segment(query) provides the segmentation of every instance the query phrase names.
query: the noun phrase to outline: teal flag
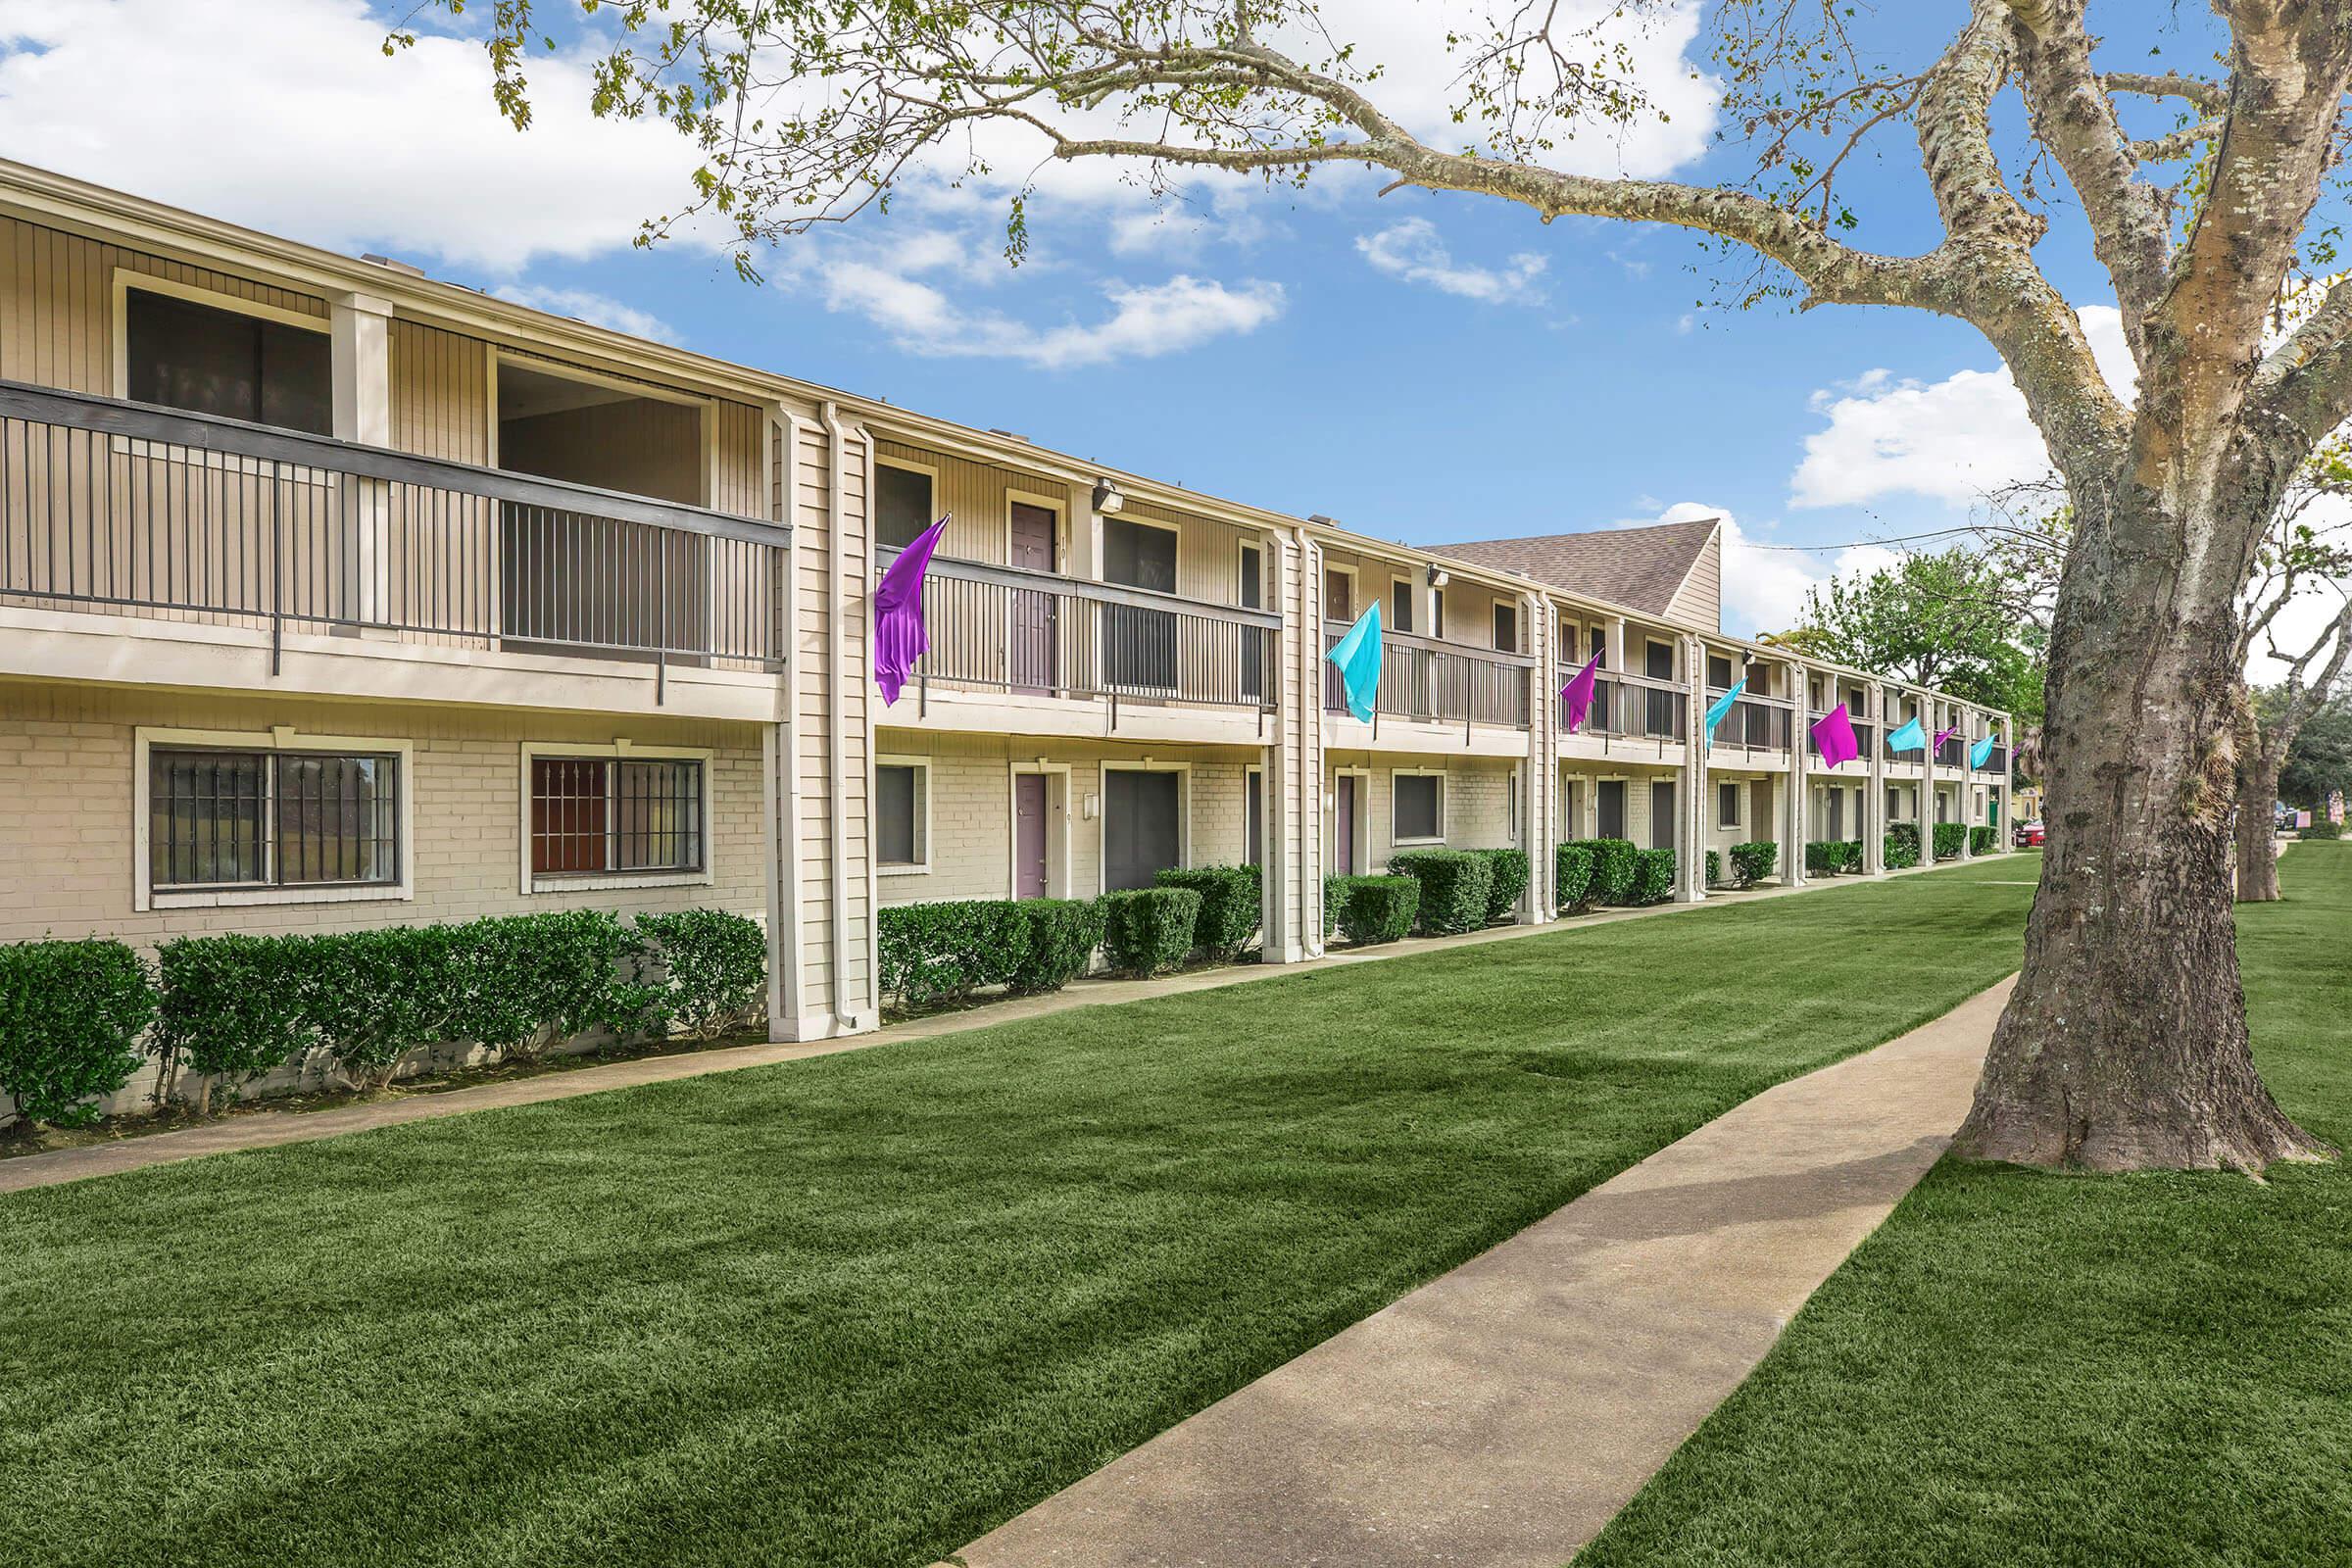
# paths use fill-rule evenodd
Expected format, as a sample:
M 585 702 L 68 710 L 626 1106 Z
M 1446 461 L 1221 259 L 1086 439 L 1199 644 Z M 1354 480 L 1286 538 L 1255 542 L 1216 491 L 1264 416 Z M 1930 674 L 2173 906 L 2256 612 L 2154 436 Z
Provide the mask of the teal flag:
M 1988 760 L 1996 743 L 1996 736 L 1989 733 L 1975 743 L 1970 755 L 1970 764 L 1972 768 L 1983 768 Z
M 1918 751 L 1925 752 L 1929 744 L 1919 718 L 1915 717 L 1886 735 L 1886 747 L 1891 752 Z
M 1745 681 L 1744 676 L 1707 708 L 1704 714 L 1705 743 L 1711 747 L 1715 731 L 1744 690 Z
M 1376 599 L 1326 657 L 1340 670 L 1348 710 L 1360 721 L 1372 722 L 1383 662 L 1383 638 L 1380 603 Z

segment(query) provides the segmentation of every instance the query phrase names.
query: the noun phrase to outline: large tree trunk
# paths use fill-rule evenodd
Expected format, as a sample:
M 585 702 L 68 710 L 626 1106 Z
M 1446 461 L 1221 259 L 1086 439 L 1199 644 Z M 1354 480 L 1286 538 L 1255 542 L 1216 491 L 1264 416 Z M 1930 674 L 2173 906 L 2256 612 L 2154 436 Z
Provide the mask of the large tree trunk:
M 2234 781 L 2234 567 L 2225 559 L 2203 575 L 2182 566 L 2180 520 L 2157 514 L 2152 498 L 2127 485 L 2119 496 L 2077 498 L 2078 529 L 2053 632 L 2043 743 L 2047 847 L 2019 981 L 1997 1030 L 1957 1152 L 1978 1158 L 2099 1169 L 2260 1167 L 2326 1152 L 2278 1108 L 2252 1064 L 2234 946 L 2230 822 Z
M 2235 837 L 2235 891 L 2238 902 L 2276 902 L 2280 898 L 2275 843 L 2276 833 L 2274 810 L 2282 760 L 2263 736 L 2248 750 L 2240 765 Z

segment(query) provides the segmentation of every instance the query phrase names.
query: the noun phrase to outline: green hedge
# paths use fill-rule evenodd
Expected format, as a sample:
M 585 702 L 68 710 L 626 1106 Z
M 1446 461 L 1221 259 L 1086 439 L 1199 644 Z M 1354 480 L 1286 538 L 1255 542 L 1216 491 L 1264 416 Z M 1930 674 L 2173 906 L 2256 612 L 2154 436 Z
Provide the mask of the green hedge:
M 1886 832 L 1883 844 L 1884 864 L 1889 869 L 1907 868 L 1921 864 L 1922 844 L 1918 822 L 1903 821 L 1891 824 Z
M 1482 856 L 1447 848 L 1401 852 L 1394 856 L 1389 864 L 1390 874 L 1409 876 L 1421 884 L 1415 932 L 1422 935 L 1450 935 L 1475 929 L 1486 924 L 1492 867 Z
M 2335 840 L 2341 837 L 2341 824 L 2322 819 L 2298 830 L 2297 837 L 2302 840 Z
M 190 1071 L 197 1075 L 196 1105 L 199 1113 L 209 1112 L 217 1085 L 233 1087 L 261 1076 L 310 1049 L 318 1040 L 307 1004 L 310 966 L 316 951 L 299 938 L 224 934 L 172 939 L 158 948 L 161 992 L 156 1042 L 169 1072 Z
M 713 908 L 638 915 L 634 922 L 661 973 L 654 1008 L 666 1022 L 694 1038 L 707 1040 L 749 1027 L 763 1014 L 766 1001 L 766 935 L 757 920 Z
M 460 926 L 472 979 L 446 1038 L 476 1042 L 532 1060 L 551 1045 L 603 1026 L 625 1038 L 649 1028 L 660 989 L 638 978 L 643 969 L 644 944 L 616 912 L 582 909 L 486 918 Z
M 300 972 L 301 1005 L 313 1039 L 356 1087 L 372 1088 L 387 1085 L 411 1050 L 429 1043 L 468 1038 L 481 1008 L 468 1006 L 477 989 L 498 989 L 496 966 L 476 963 L 469 938 L 476 928 L 463 923 L 270 939 L 286 944 L 290 961 Z M 509 1004 L 503 998 L 493 1005 L 503 1009 Z
M 1518 848 L 1474 849 L 1465 853 L 1483 858 L 1489 864 L 1490 882 L 1486 911 L 1486 923 L 1493 924 L 1513 917 L 1531 880 L 1532 868 L 1528 853 Z
M 1585 902 L 1593 905 L 1622 905 L 1630 903 L 1636 880 L 1636 848 L 1631 842 L 1623 839 L 1597 838 L 1570 842 L 1592 855 L 1592 866 Z
M 1104 912 L 1097 901 L 1034 899 L 1019 902 L 1030 918 L 1029 943 L 1023 959 L 1016 965 L 1009 988 L 1020 995 L 1054 992 L 1085 973 L 1103 938 Z
M 1709 849 L 1704 852 L 1705 885 L 1711 888 L 1723 885 L 1723 863 L 1721 855 L 1715 849 Z
M 1195 947 L 1195 934 L 1203 902 L 1200 894 L 1189 888 L 1155 887 L 1111 893 L 1104 897 L 1104 952 L 1113 968 L 1138 977 L 1148 977 L 1179 967 Z
M 882 989 L 911 1010 L 963 1003 L 984 986 L 1011 986 L 1032 947 L 1032 916 L 1016 900 L 966 900 L 889 906 L 878 911 L 877 924 Z
M 95 1117 L 95 1102 L 120 1090 L 141 1063 L 140 1038 L 155 1016 L 159 998 L 145 963 L 127 944 L 106 939 L 35 942 L 0 947 L 0 1091 L 10 1098 L 17 1117 L 25 1124 L 80 1125 Z
M 1776 841 L 1751 841 L 1733 845 L 1729 852 L 1734 887 L 1746 888 L 1774 875 L 1777 868 L 1778 846 Z
M 1956 858 L 1961 853 L 1965 838 L 1965 825 L 1958 823 L 1937 823 L 1933 825 L 1933 845 L 1935 857 L 1938 860 Z
M 1637 905 L 1652 905 L 1668 901 L 1674 893 L 1676 870 L 1676 852 L 1671 849 L 1637 850 L 1635 883 L 1628 902 Z
M 1859 840 L 1810 841 L 1805 846 L 1806 869 L 1811 873 L 1826 876 L 1859 871 L 1862 865 L 1862 846 Z
M 1423 891 L 1422 882 L 1408 875 L 1393 874 L 1333 877 L 1326 884 L 1327 928 L 1335 923 L 1356 947 L 1398 941 L 1411 931 Z
M 1996 853 L 2000 846 L 2000 833 L 1997 827 L 1980 824 L 1970 826 L 1968 832 L 1971 855 L 1983 855 Z
M 1190 889 L 1201 896 L 1201 906 L 1194 938 L 1195 946 L 1211 959 L 1228 960 L 1238 957 L 1260 928 L 1262 913 L 1262 876 L 1259 868 L 1252 865 L 1224 865 L 1159 870 L 1155 879 L 1159 886 Z
M 1582 907 L 1588 900 L 1593 875 L 1594 857 L 1590 845 L 1583 843 L 1562 843 L 1555 846 L 1555 896 L 1557 907 L 1564 910 Z

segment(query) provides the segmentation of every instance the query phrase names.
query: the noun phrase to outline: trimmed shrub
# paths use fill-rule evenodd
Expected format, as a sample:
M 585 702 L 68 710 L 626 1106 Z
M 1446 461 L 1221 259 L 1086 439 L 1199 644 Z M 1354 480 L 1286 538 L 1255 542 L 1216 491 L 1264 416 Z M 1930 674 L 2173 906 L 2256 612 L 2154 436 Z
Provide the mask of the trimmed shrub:
M 225 934 L 172 939 L 157 949 L 162 992 L 158 1014 L 158 1050 L 172 1072 L 187 1069 L 197 1074 L 196 1110 L 209 1114 L 215 1088 L 224 1082 L 233 1087 L 258 1078 L 314 1047 L 318 1040 L 309 1004 L 311 953 L 300 938 Z
M 964 1003 L 981 987 L 1012 984 L 1032 951 L 1032 913 L 1027 905 L 1048 901 L 969 900 L 889 906 L 878 911 L 877 925 L 882 990 L 897 997 L 902 1007 L 915 1009 Z
M 480 922 L 414 927 L 404 926 L 278 940 L 289 944 L 303 982 L 302 1005 L 312 1032 L 354 1087 L 379 1088 L 389 1084 L 401 1060 L 417 1046 L 461 1038 L 472 988 L 503 989 L 498 969 L 475 962 L 473 948 Z
M 1651 905 L 1667 901 L 1674 892 L 1676 869 L 1676 852 L 1671 849 L 1648 849 L 1635 852 L 1636 875 L 1629 902 L 1636 905 Z
M 1392 874 L 1336 877 L 1327 882 L 1327 909 L 1337 907 L 1339 926 L 1356 947 L 1398 941 L 1411 931 L 1423 892 L 1422 882 L 1408 875 Z
M 1562 843 L 1555 846 L 1555 896 L 1559 909 L 1572 909 L 1582 906 L 1589 896 L 1593 873 L 1594 858 L 1589 845 L 1578 843 Z
M 1421 884 L 1416 930 L 1421 935 L 1450 935 L 1475 929 L 1486 924 L 1492 874 L 1490 862 L 1479 854 L 1451 849 L 1430 849 L 1403 852 L 1394 855 L 1389 864 L 1390 874 L 1409 876 Z
M 2315 820 L 2311 825 L 2298 830 L 2297 837 L 2301 840 L 2335 840 L 2341 837 L 2341 824 L 2326 820 Z
M 1343 875 L 1325 876 L 1323 887 L 1323 936 L 1327 942 L 1339 928 L 1340 916 L 1347 898 L 1347 885 L 1354 878 Z
M 1979 824 L 1970 826 L 1968 830 L 1970 852 L 1972 856 L 1989 854 L 1998 852 L 2000 835 L 1997 827 Z
M 1262 876 L 1259 868 L 1251 865 L 1223 865 L 1161 870 L 1155 874 L 1157 886 L 1189 889 L 1201 895 L 1201 906 L 1194 940 L 1197 948 L 1213 960 L 1230 960 L 1240 956 L 1259 930 L 1262 914 Z
M 1635 846 L 1625 839 L 1597 838 L 1570 842 L 1592 855 L 1592 866 L 1585 901 L 1589 905 L 1623 905 L 1630 902 L 1636 878 Z
M 747 917 L 717 909 L 691 909 L 673 912 L 639 914 L 633 922 L 639 934 L 650 942 L 649 957 L 657 962 L 662 978 L 654 1006 L 667 1025 L 677 1026 L 693 1039 L 708 1040 L 754 1025 L 765 1011 L 767 941 L 760 924 Z
M 1195 947 L 1195 934 L 1203 901 L 1200 894 L 1189 888 L 1154 887 L 1111 893 L 1103 897 L 1104 920 L 1103 948 L 1112 967 L 1141 978 L 1179 968 Z
M 1707 887 L 1718 887 L 1723 885 L 1723 863 L 1721 855 L 1715 849 L 1708 849 L 1705 853 L 1705 878 Z
M 143 960 L 127 944 L 106 939 L 0 945 L 0 1086 L 22 1122 L 76 1126 L 95 1118 L 95 1102 L 122 1088 L 143 1059 L 138 1041 L 156 1014 L 158 995 Z
M 1804 846 L 1804 861 L 1807 872 L 1814 875 L 1827 876 L 1837 875 L 1840 867 L 1839 841 L 1808 841 Z
M 1911 821 L 1892 823 L 1885 835 L 1883 850 L 1884 864 L 1890 869 L 1906 868 L 1920 864 L 1922 845 L 1918 823 Z
M 1104 914 L 1097 901 L 1037 899 L 1018 901 L 1029 920 L 1029 945 L 1009 983 L 1015 994 L 1036 994 L 1056 991 L 1085 973 L 1103 938 Z
M 551 1044 L 604 1026 L 622 1038 L 642 1033 L 653 1020 L 662 989 L 642 980 L 644 944 L 615 912 L 585 909 L 484 918 L 466 926 L 469 939 L 465 945 L 469 973 L 465 1004 L 451 1023 L 450 1039 L 474 1041 L 531 1061 Z
M 1734 887 L 1746 888 L 1774 875 L 1777 869 L 1778 844 L 1774 841 L 1752 841 L 1733 845 L 1729 852 Z
M 1492 924 L 1513 918 L 1520 900 L 1527 892 L 1532 874 L 1532 866 L 1527 851 L 1515 848 L 1476 849 L 1466 852 L 1487 860 L 1491 877 L 1486 911 L 1486 923 Z
M 1965 825 L 1958 823 L 1937 823 L 1933 825 L 1933 846 L 1935 858 L 1939 860 L 1959 858 L 1965 837 Z

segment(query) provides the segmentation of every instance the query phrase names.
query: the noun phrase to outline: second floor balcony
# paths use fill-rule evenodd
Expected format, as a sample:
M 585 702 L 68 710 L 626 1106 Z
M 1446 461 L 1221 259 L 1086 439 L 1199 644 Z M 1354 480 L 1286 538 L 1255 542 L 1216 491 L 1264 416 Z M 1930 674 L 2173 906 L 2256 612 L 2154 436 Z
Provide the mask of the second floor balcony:
M 1787 699 L 1745 692 L 1731 707 L 1713 735 L 1712 750 L 1786 754 L 1789 748 L 1795 718 L 1794 706 Z M 1725 694 L 1720 690 L 1709 690 L 1709 706 Z
M 1531 721 L 1533 657 L 1487 651 L 1390 630 L 1383 635 L 1383 664 L 1376 704 L 1377 713 L 1407 720 L 1463 725 L 1466 734 L 1475 725 L 1527 729 Z M 1324 662 L 1324 712 L 1348 712 L 1343 682 L 1337 666 Z M 1350 627 L 1345 622 L 1325 621 L 1324 651 L 1335 648 Z
M 1605 671 L 1596 674 L 1593 704 L 1576 733 L 1611 739 L 1645 740 L 1663 745 L 1683 742 L 1689 713 L 1689 689 L 1678 681 Z M 1577 673 L 1574 667 L 1563 665 L 1558 676 L 1562 686 Z M 1561 723 L 1566 724 L 1565 698 L 1561 696 Z

